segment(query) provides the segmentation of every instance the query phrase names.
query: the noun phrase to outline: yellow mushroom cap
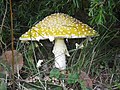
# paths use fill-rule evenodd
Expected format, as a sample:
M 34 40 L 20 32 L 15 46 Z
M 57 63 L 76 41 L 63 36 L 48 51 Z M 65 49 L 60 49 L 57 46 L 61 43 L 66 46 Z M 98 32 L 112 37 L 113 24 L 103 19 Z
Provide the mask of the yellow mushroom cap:
M 89 36 L 87 37 L 92 37 L 100 35 L 94 30 L 86 24 L 85 24 L 74 18 L 66 14 L 60 13 L 54 13 L 56 14 L 51 14 L 51 15 L 46 17 L 41 21 L 34 26 L 27 32 L 20 37 L 20 40 L 36 40 L 38 41 L 42 39 L 50 39 L 51 37 L 58 38 L 83 38 Z

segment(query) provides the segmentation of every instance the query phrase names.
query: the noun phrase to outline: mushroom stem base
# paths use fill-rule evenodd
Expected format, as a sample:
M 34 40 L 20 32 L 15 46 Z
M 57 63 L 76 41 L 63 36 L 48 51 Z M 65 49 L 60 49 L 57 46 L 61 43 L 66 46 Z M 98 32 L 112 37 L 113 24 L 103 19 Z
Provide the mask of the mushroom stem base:
M 53 48 L 53 49 L 52 53 L 53 52 L 55 56 L 55 67 L 60 69 L 61 70 L 67 69 L 66 68 L 66 56 L 64 55 L 70 56 L 65 43 L 64 40 L 65 39 L 61 39 L 57 38 L 56 40 L 55 38 L 55 44 Z

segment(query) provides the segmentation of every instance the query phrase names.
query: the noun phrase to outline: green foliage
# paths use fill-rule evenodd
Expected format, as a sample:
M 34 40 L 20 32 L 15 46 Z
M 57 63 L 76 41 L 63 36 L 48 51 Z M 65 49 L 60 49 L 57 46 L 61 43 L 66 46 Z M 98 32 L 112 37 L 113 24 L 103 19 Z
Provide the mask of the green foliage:
M 7 90 L 7 84 L 3 81 L 5 80 L 0 80 L 0 90 Z
M 108 22 L 109 23 L 111 23 L 117 21 L 117 19 L 115 15 L 114 14 L 115 12 L 114 11 L 116 7 L 119 2 L 114 0 L 107 0 L 109 1 L 103 0 L 91 0 L 89 11 L 89 16 L 92 17 L 90 23 L 91 24 L 95 24 L 99 25 L 99 24 L 103 25 L 107 25 Z M 107 22 L 106 24 L 106 20 Z
M 116 86 L 119 90 L 120 88 L 120 83 L 116 83 L 115 88 Z
M 74 83 L 78 82 L 79 78 L 79 74 L 77 73 L 70 73 L 68 76 L 68 81 L 67 79 L 68 84 L 76 84 Z
M 55 68 L 51 70 L 50 73 L 50 74 L 51 79 L 53 77 L 58 79 L 59 77 L 60 79 L 60 71 L 57 69 Z

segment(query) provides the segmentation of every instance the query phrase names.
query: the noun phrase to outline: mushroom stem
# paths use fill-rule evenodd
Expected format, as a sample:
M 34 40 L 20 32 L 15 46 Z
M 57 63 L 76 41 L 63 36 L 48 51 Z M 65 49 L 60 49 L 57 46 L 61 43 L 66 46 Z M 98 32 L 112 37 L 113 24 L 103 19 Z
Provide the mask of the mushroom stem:
M 60 69 L 61 70 L 67 69 L 66 68 L 66 59 L 65 55 L 70 56 L 65 43 L 64 40 L 65 39 L 63 39 L 59 38 L 55 39 L 55 43 L 53 49 L 52 53 L 53 52 L 55 56 L 55 67 Z

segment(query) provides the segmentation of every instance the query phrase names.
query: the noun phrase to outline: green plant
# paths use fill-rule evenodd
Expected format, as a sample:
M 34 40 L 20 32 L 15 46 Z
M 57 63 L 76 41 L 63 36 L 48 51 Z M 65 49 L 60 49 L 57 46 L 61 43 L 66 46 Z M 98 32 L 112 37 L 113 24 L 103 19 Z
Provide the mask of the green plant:
M 1 80 L 0 78 L 0 90 L 7 90 L 7 85 L 4 80 Z

